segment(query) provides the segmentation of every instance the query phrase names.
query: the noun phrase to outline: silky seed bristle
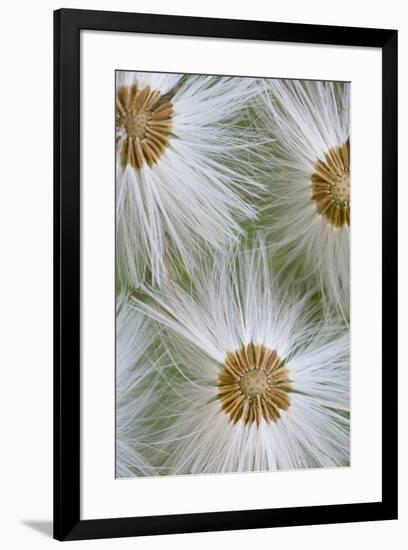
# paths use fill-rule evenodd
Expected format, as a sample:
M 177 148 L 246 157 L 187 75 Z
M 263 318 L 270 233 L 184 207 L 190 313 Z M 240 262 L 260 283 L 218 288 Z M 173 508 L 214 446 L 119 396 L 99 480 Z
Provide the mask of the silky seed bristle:
M 169 143 L 169 135 L 171 131 L 173 107 L 171 101 L 164 101 L 160 91 L 153 90 L 148 86 L 141 89 L 135 84 L 131 86 L 120 86 L 117 91 L 116 98 L 116 123 L 118 139 L 122 142 L 120 147 L 120 161 L 123 167 L 129 164 L 138 171 L 146 162 L 150 167 L 159 161 Z
M 350 153 L 349 140 L 340 147 L 335 147 L 329 150 L 325 155 L 325 159 L 317 161 L 315 165 L 315 172 L 311 175 L 312 187 L 312 193 L 311 197 L 314 202 L 319 213 L 333 226 L 337 228 L 350 225 Z
M 223 410 L 234 424 L 241 419 L 246 425 L 255 422 L 258 427 L 262 418 L 268 423 L 272 421 L 276 422 L 280 417 L 280 410 L 287 410 L 290 405 L 289 393 L 291 389 L 291 384 L 288 375 L 288 370 L 278 355 L 276 351 L 259 344 L 249 344 L 232 353 L 228 353 L 222 370 L 219 375 L 218 396 Z

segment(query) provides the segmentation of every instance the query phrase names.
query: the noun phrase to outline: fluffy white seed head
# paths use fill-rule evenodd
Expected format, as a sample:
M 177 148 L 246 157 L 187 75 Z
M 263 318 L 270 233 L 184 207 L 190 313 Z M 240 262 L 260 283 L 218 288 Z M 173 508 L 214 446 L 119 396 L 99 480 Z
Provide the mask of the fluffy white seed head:
M 306 296 L 292 296 L 291 289 L 278 287 L 271 276 L 264 245 L 261 241 L 252 252 L 238 254 L 230 251 L 216 256 L 212 266 L 200 266 L 189 289 L 169 282 L 159 291 L 146 291 L 152 302 L 133 301 L 134 307 L 154 319 L 164 331 L 163 339 L 173 366 L 168 372 L 165 398 L 157 404 L 157 414 L 165 414 L 172 419 L 170 428 L 152 435 L 155 444 L 167 457 L 160 469 L 161 473 L 170 474 L 230 472 L 320 467 L 346 466 L 349 462 L 349 342 L 347 333 L 326 321 L 315 321 L 315 310 Z M 241 416 L 226 413 L 220 394 L 220 375 L 226 371 L 227 358 L 253 344 L 264 350 L 275 350 L 284 364 L 290 383 L 272 377 L 270 392 L 264 399 L 275 400 L 274 418 L 269 417 L 262 404 L 256 417 L 244 411 Z M 239 391 L 230 399 L 242 400 L 241 392 L 252 393 L 247 379 L 238 381 Z M 283 391 L 286 401 L 282 404 Z
M 252 131 L 237 127 L 244 110 L 253 100 L 256 88 L 252 79 L 205 76 L 189 76 L 118 72 L 117 89 L 137 85 L 141 91 L 145 85 L 162 93 L 168 106 L 160 107 L 160 98 L 150 107 L 157 112 L 149 115 L 152 132 L 150 142 L 143 146 L 143 131 L 138 134 L 133 120 L 129 122 L 126 111 L 121 115 L 117 146 L 117 262 L 119 283 L 135 287 L 148 278 L 155 283 L 160 283 L 166 276 L 175 256 L 179 257 L 185 269 L 189 270 L 195 261 L 195 253 L 204 247 L 219 250 L 231 239 L 236 240 L 242 232 L 239 222 L 243 219 L 254 218 L 256 212 L 246 199 L 249 195 L 257 193 L 260 186 L 250 175 L 252 165 L 244 154 L 253 141 Z M 129 155 L 126 151 L 129 144 L 126 127 L 131 134 Z M 119 115 L 127 97 L 119 101 Z M 156 96 L 150 95 L 146 102 L 153 101 Z M 142 112 L 143 124 L 149 124 Z M 140 98 L 138 105 L 139 111 L 143 102 Z M 137 139 L 141 139 L 141 145 L 136 145 Z
M 157 359 L 152 348 L 155 338 L 154 328 L 145 316 L 128 305 L 127 298 L 123 293 L 117 297 L 116 320 L 116 477 L 128 477 L 152 475 L 156 473 L 149 461 L 146 451 L 148 444 L 145 432 L 146 413 L 149 409 L 149 404 L 158 381 Z
M 269 230 L 271 247 L 274 252 L 283 254 L 288 265 L 294 262 L 302 266 L 305 275 L 314 277 L 318 287 L 322 288 L 327 303 L 335 306 L 345 319 L 349 318 L 350 240 L 350 173 L 349 169 L 350 111 L 350 87 L 348 83 L 290 80 L 265 80 L 260 83 L 263 101 L 262 129 L 269 137 L 269 144 L 265 150 L 265 166 L 263 180 L 268 184 L 268 195 L 265 213 Z

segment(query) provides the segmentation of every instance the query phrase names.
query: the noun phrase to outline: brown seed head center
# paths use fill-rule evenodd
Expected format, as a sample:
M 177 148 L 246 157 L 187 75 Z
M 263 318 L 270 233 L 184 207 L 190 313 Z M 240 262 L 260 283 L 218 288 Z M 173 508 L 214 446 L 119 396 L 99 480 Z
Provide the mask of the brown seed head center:
M 223 368 L 219 374 L 218 397 L 222 409 L 234 424 L 240 419 L 246 424 L 254 423 L 258 426 L 263 418 L 267 423 L 275 422 L 280 418 L 282 410 L 287 410 L 290 405 L 289 395 L 291 388 L 288 370 L 276 351 L 259 344 L 251 343 L 232 353 L 228 353 Z
M 247 373 L 241 377 L 239 384 L 242 392 L 245 396 L 252 398 L 256 397 L 257 394 L 263 395 L 268 388 L 270 381 L 268 381 L 268 376 L 265 371 L 261 370 L 252 370 Z
M 337 228 L 350 225 L 350 151 L 349 140 L 341 146 L 330 149 L 324 156 L 324 160 L 317 161 L 315 165 L 315 170 L 311 176 L 312 188 L 312 192 L 311 197 L 315 204 L 316 208 L 320 215 L 324 217 L 328 223 Z
M 332 188 L 332 192 L 333 196 L 338 203 L 343 203 L 350 202 L 350 175 L 349 171 L 345 171 L 336 175 L 337 177 L 334 181 Z
M 159 161 L 168 145 L 172 126 L 173 107 L 171 101 L 166 100 L 159 91 L 152 89 L 148 86 L 140 88 L 135 84 L 131 86 L 121 86 L 117 89 L 116 98 L 116 122 L 117 138 L 121 163 L 123 167 L 130 165 L 137 170 L 142 168 L 145 164 L 152 166 Z
M 148 112 L 141 112 L 133 115 L 127 113 L 124 119 L 123 124 L 126 131 L 127 136 L 134 139 L 138 139 L 143 140 L 146 136 L 147 128 L 152 115 Z

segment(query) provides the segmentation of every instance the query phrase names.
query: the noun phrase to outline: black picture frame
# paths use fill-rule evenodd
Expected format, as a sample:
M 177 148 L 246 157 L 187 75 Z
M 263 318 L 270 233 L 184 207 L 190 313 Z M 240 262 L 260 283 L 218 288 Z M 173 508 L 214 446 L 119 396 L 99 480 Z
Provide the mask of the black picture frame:
M 70 540 L 256 528 L 396 519 L 397 515 L 397 30 L 391 30 L 280 23 L 66 9 L 54 11 L 54 324 L 54 537 L 59 540 Z M 383 363 L 382 403 L 382 501 L 376 502 L 287 508 L 87 520 L 80 520 L 80 225 L 80 30 L 101 30 L 106 31 L 291 42 L 381 48 L 382 54 L 382 341 L 382 348 L 388 351 Z

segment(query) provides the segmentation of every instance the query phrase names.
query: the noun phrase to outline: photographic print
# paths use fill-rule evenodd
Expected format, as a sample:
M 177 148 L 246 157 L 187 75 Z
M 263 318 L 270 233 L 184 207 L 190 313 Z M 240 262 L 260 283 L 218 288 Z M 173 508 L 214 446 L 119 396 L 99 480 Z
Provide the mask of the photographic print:
M 398 32 L 388 29 L 63 9 L 54 12 L 54 537 L 61 541 L 397 519 L 397 297 L 397 71 Z M 351 209 L 351 169 L 353 173 L 353 213 Z
M 116 190 L 116 477 L 166 476 L 350 467 L 350 82 L 119 71 L 115 74 Z

